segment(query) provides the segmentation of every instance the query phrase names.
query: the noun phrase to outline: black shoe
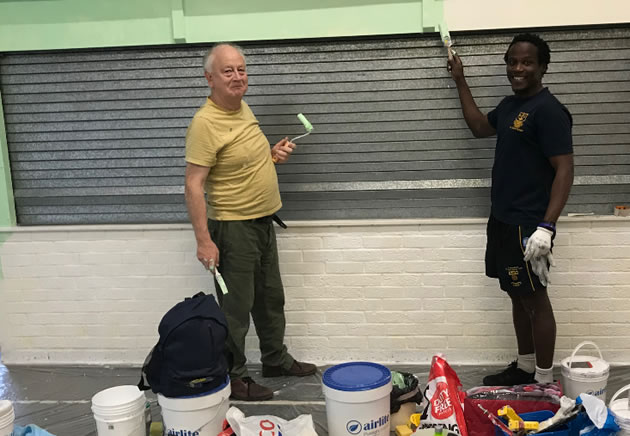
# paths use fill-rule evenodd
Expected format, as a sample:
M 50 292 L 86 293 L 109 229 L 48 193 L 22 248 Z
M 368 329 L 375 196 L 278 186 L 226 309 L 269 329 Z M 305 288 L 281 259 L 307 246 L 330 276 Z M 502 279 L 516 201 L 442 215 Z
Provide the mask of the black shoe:
M 231 380 L 231 398 L 233 399 L 245 401 L 261 401 L 273 399 L 273 391 L 270 389 L 257 383 L 249 377 L 244 377 L 242 378 L 236 378 Z
M 529 373 L 517 367 L 517 361 L 513 361 L 506 369 L 499 373 L 487 376 L 483 378 L 483 385 L 488 386 L 511 386 L 515 385 L 536 383 L 535 378 L 535 372 Z

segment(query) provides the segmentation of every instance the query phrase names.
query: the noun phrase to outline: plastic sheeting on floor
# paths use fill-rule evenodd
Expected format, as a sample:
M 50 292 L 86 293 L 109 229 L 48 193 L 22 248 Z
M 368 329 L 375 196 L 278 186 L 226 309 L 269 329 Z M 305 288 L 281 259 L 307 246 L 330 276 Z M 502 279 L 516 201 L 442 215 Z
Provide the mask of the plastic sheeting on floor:
M 37 367 L 19 366 L 7 367 L 0 365 L 0 398 L 13 400 L 17 425 L 35 424 L 58 436 L 96 436 L 96 425 L 91 412 L 91 397 L 100 390 L 117 385 L 138 384 L 140 368 L 82 367 Z M 315 375 L 302 378 L 283 377 L 264 379 L 260 372 L 260 366 L 252 366 L 249 373 L 255 380 L 272 388 L 275 392 L 274 400 L 257 403 L 234 401 L 230 402 L 248 415 L 272 414 L 290 420 L 301 414 L 312 414 L 318 435 L 327 436 L 325 405 L 321 384 L 322 367 Z M 483 376 L 501 370 L 499 366 L 453 366 L 466 389 L 480 385 Z M 624 385 L 630 383 L 630 367 L 612 367 L 607 388 L 609 398 Z M 423 389 L 428 377 L 429 365 L 389 365 L 390 369 L 413 373 L 418 377 Z M 147 396 L 152 403 L 153 421 L 161 421 L 160 409 L 154 394 L 148 392 Z M 554 377 L 560 379 L 559 368 Z

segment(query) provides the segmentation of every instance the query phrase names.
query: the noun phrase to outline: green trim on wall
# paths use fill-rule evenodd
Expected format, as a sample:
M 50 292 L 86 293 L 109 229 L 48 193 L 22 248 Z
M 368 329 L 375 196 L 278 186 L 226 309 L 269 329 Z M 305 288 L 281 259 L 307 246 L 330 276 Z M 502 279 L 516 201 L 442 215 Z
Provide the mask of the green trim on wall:
M 11 177 L 8 148 L 4 118 L 2 100 L 0 93 L 0 151 L 1 155 L 0 160 L 0 227 L 16 226 L 16 221 L 15 204 L 14 200 Z
M 160 45 L 164 44 L 227 41 L 265 40 L 417 33 L 435 31 L 443 16 L 443 0 L 319 0 L 315 2 L 300 2 L 293 0 L 244 0 L 224 2 L 201 0 L 110 0 L 103 2 L 80 0 L 40 0 L 0 1 L 0 52 L 57 49 Z
M 422 14 L 423 32 L 439 32 L 439 25 L 443 23 L 444 15 L 443 0 L 422 0 Z

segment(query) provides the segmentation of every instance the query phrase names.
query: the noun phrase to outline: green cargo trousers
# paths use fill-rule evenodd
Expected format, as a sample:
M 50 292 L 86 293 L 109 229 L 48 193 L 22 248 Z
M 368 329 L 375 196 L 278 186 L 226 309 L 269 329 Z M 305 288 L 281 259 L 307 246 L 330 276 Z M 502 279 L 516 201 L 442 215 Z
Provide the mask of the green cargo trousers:
M 227 319 L 229 332 L 226 344 L 233 358 L 233 365 L 229 376 L 234 379 L 248 376 L 245 351 L 245 340 L 250 324 L 250 312 L 259 340 L 262 364 L 270 366 L 281 366 L 286 369 L 292 366 L 294 359 L 290 356 L 284 343 L 285 328 L 286 324 L 284 310 L 285 297 L 280 274 L 275 232 L 271 217 L 264 217 L 252 220 L 232 221 L 220 221 L 208 220 L 208 228 L 212 239 L 219 249 L 219 268 L 229 291 L 225 296 L 215 282 L 215 287 L 220 305 Z

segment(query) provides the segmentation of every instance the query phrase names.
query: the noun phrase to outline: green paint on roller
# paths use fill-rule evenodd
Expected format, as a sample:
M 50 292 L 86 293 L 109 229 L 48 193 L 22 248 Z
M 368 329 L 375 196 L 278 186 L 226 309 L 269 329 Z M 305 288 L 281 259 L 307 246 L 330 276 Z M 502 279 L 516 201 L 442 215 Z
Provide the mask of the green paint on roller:
M 313 127 L 312 125 L 301 112 L 297 116 L 305 128 L 307 132 L 303 134 L 291 139 L 290 142 L 294 142 L 296 140 L 304 137 L 308 135 L 313 131 Z
M 312 125 L 302 113 L 299 113 L 297 116 L 298 118 L 302 123 L 307 131 L 310 132 L 313 130 L 313 126 Z

